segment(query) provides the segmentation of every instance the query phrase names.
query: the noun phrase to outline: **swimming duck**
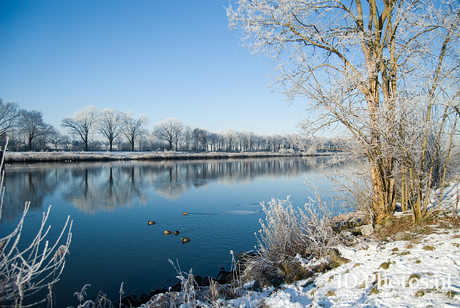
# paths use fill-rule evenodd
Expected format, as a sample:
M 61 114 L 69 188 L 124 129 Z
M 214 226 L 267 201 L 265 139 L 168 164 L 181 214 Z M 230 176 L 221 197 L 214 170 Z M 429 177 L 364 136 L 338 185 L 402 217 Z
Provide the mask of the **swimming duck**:
M 185 212 L 184 210 L 183 215 L 188 215 L 188 212 Z
M 148 221 L 148 223 L 147 221 L 148 225 L 154 225 L 155 223 L 155 221 Z
M 181 238 L 182 242 L 183 243 L 190 242 L 190 237 L 183 237 Z
M 174 235 L 176 236 L 179 235 L 179 231 L 174 231 Z
M 165 235 L 168 235 L 172 233 L 172 231 L 166 230 L 164 232 Z

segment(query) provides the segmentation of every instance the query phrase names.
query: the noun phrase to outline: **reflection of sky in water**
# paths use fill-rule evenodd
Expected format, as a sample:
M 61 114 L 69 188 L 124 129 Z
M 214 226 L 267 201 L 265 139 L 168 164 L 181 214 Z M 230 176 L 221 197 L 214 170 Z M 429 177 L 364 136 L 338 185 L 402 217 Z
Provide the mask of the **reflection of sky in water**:
M 0 236 L 6 235 L 16 224 L 26 200 L 32 200 L 31 209 L 26 221 L 23 239 L 24 243 L 31 239 L 41 219 L 41 213 L 49 204 L 53 204 L 49 222 L 51 226 L 50 239 L 55 238 L 68 214 L 74 222 L 72 243 L 63 276 L 56 288 L 58 306 L 77 305 L 73 293 L 87 283 L 93 285 L 88 291 L 88 298 L 94 299 L 100 290 L 117 300 L 120 283 L 124 282 L 126 294 L 147 292 L 176 283 L 174 270 L 167 260 L 178 260 L 183 270 L 193 269 L 194 273 L 202 275 L 216 275 L 222 266 L 228 270 L 231 261 L 230 250 L 237 252 L 252 249 L 258 244 L 254 233 L 260 229 L 259 219 L 265 217 L 259 202 L 268 202 L 272 198 L 285 199 L 288 194 L 294 206 L 301 206 L 315 194 L 302 183 L 306 176 L 314 180 L 321 177 L 312 171 L 309 165 L 294 159 L 211 160 L 186 162 L 136 162 L 72 164 L 63 165 L 53 164 L 36 165 L 32 168 L 15 166 L 7 170 L 5 179 L 6 195 Z M 179 236 L 164 235 L 164 230 L 179 231 Z M 190 242 L 182 245 L 181 236 L 192 237 Z M 147 220 L 153 220 L 157 223 L 151 227 L 147 225 Z M 328 183 L 321 183 L 320 188 L 328 188 Z

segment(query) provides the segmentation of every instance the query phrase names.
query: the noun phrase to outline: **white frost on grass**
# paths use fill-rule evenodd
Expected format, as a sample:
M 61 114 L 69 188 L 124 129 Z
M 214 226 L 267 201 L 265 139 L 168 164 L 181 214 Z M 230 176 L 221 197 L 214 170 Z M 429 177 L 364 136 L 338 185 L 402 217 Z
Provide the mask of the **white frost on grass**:
M 118 151 L 111 152 L 103 151 L 73 152 L 55 151 L 57 152 L 6 152 L 5 157 L 5 161 L 8 163 L 21 162 L 46 162 L 50 161 L 59 162 L 63 162 L 110 160 L 152 160 L 175 159 L 206 159 L 204 158 L 215 159 L 261 157 L 267 157 L 290 156 L 289 152 L 285 154 L 269 152 L 184 152 L 164 151 L 142 152 Z

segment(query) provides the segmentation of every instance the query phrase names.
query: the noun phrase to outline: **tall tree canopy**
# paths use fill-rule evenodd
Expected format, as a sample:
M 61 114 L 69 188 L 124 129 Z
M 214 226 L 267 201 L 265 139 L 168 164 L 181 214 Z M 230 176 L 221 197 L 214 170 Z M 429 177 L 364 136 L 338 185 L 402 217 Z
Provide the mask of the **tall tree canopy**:
M 414 218 L 424 215 L 429 194 L 425 192 L 434 184 L 438 171 L 444 170 L 450 156 L 451 142 L 457 119 L 455 108 L 459 103 L 459 30 L 460 4 L 458 0 L 437 1 L 425 0 L 370 0 L 366 1 L 300 0 L 239 0 L 235 8 L 231 5 L 227 10 L 231 29 L 241 29 L 244 40 L 252 53 L 262 53 L 278 63 L 274 77 L 275 81 L 290 98 L 302 96 L 308 99 L 311 117 L 304 123 L 304 127 L 314 132 L 332 125 L 343 128 L 360 146 L 355 153 L 363 153 L 368 158 L 373 194 L 369 207 L 378 222 L 394 210 L 398 193 L 403 207 L 412 204 Z M 438 158 L 443 158 L 441 166 Z
M 15 121 L 19 116 L 17 109 L 18 108 L 16 103 L 12 102 L 3 103 L 2 99 L 0 97 L 0 135 L 1 135 L 5 134 L 8 130 L 14 126 L 15 122 Z
M 120 111 L 115 110 L 112 108 L 106 108 L 100 112 L 100 118 L 98 124 L 98 130 L 109 142 L 109 150 L 112 151 L 113 140 L 121 133 L 123 119 L 125 115 Z
M 37 110 L 29 111 L 22 109 L 19 112 L 18 123 L 19 131 L 24 134 L 28 142 L 28 148 L 30 152 L 32 149 L 32 141 L 37 137 L 44 135 L 48 132 L 49 126 L 44 123 L 43 119 L 42 112 Z
M 71 117 L 64 118 L 62 121 L 61 126 L 69 129 L 71 133 L 78 135 L 82 140 L 85 144 L 85 151 L 88 151 L 88 143 L 91 131 L 95 128 L 99 119 L 100 111 L 94 106 L 86 107 L 86 106 L 77 112 Z
M 131 146 L 131 151 L 134 151 L 135 147 L 135 142 L 136 138 L 140 135 L 142 131 L 144 126 L 148 124 L 149 120 L 149 119 L 145 114 L 141 114 L 138 119 L 136 119 L 130 114 L 126 114 L 124 118 L 123 117 L 122 131 L 124 135 L 127 139 Z
M 184 126 L 182 122 L 176 118 L 168 118 L 163 121 L 156 124 L 154 128 L 154 134 L 160 139 L 165 141 L 169 143 L 169 150 L 172 151 L 172 145 L 175 143 L 177 151 L 177 144 L 179 135 L 182 130 Z

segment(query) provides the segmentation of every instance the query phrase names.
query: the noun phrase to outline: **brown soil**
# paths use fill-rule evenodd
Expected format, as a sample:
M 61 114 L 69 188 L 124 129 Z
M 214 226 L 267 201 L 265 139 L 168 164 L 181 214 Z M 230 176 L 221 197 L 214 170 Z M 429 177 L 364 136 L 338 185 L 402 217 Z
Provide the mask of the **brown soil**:
M 374 233 L 379 239 L 385 240 L 389 237 L 392 237 L 401 231 L 409 231 L 404 239 L 405 240 L 413 240 L 420 236 L 423 236 L 438 232 L 439 229 L 458 229 L 460 226 L 460 219 L 453 218 L 451 212 L 438 212 L 428 216 L 428 217 L 413 222 L 411 215 L 403 216 L 391 216 L 385 221 L 391 220 L 391 225 L 387 227 L 383 227 L 381 230 Z

